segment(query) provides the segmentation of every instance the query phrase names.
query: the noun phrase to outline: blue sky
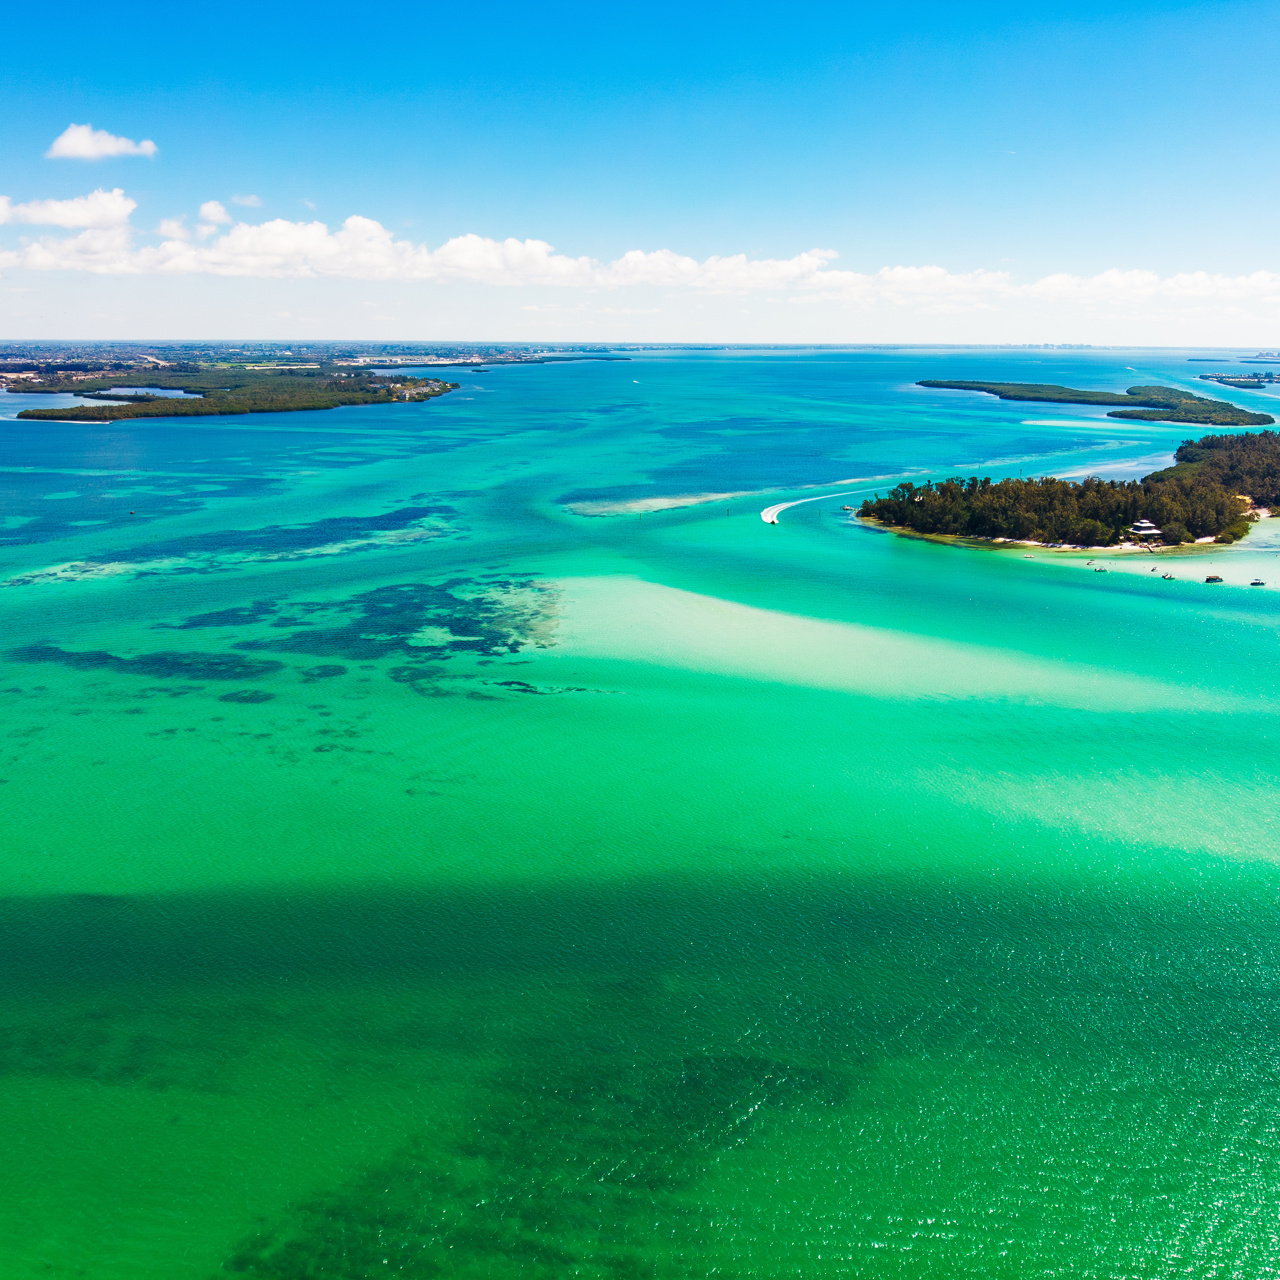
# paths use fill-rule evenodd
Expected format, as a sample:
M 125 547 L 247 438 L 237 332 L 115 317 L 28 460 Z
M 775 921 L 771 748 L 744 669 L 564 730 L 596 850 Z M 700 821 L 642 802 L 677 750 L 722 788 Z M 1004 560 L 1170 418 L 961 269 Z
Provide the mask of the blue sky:
M 1274 59 L 1280 39 L 1275 5 L 1131 4 L 838 6 L 834 5 L 442 6 L 230 5 L 187 11 L 126 3 L 23 11 L 6 18 L 5 111 L 0 116 L 0 194 L 21 210 L 0 227 L 0 335 L 270 336 L 790 340 L 1278 342 Z M 84 160 L 44 155 L 72 122 L 157 146 L 156 155 Z M 37 202 L 74 200 L 100 188 L 135 202 L 128 222 L 92 227 Z M 319 222 L 335 234 L 352 214 L 378 223 L 385 239 L 355 247 L 287 229 Z M 743 269 L 706 271 L 653 258 L 610 270 L 625 253 L 665 251 L 684 262 L 745 257 Z M 488 241 L 545 241 L 556 253 L 495 263 Z M 249 229 L 276 224 L 270 255 Z M 462 235 L 476 236 L 440 260 L 428 255 Z M 199 207 L 212 200 L 228 217 L 201 221 Z M 797 262 L 814 248 L 839 256 Z

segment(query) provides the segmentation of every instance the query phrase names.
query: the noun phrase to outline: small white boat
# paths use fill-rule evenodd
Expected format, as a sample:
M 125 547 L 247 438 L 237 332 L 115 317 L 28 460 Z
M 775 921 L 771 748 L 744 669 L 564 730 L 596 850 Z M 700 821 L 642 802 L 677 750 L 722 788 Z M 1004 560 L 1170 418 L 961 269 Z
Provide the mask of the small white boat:
M 1250 586 L 1266 586 L 1265 581 L 1257 578 L 1256 578 L 1250 582 Z

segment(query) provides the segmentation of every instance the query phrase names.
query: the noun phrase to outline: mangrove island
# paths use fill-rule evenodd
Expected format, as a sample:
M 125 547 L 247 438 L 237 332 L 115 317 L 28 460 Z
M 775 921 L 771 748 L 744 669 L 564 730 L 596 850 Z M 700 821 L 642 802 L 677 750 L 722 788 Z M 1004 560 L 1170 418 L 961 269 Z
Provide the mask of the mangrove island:
M 1227 402 L 1212 400 L 1178 389 L 1159 386 L 1133 386 L 1123 394 L 1074 389 L 1051 384 L 1033 384 L 937 380 L 923 380 L 916 384 L 925 387 L 982 392 L 1006 400 L 1095 405 L 1121 405 L 1129 407 L 1108 411 L 1108 417 L 1222 426 L 1261 426 L 1274 424 L 1275 419 L 1269 415 L 1247 412 Z
M 992 481 L 989 477 L 954 477 L 918 486 L 909 481 L 862 503 L 857 517 L 919 534 L 1046 543 L 1086 547 L 1114 545 L 1134 537 L 1171 546 L 1211 537 L 1217 543 L 1229 543 L 1246 535 L 1259 509 L 1280 506 L 1280 433 L 1265 431 L 1254 434 L 1212 435 L 1182 442 L 1175 454 L 1175 465 L 1133 481 L 1111 481 L 1090 477 L 1078 482 L 1048 477 Z
M 227 364 L 181 363 L 160 367 L 138 367 L 101 376 L 64 368 L 20 383 L 22 393 L 68 393 L 95 403 L 72 407 L 24 410 L 16 416 L 21 419 L 87 421 L 108 421 L 146 417 L 200 416 L 329 409 L 346 405 L 391 403 L 399 401 L 421 402 L 457 388 L 458 384 L 436 379 L 339 367 L 331 364 L 259 366 Z

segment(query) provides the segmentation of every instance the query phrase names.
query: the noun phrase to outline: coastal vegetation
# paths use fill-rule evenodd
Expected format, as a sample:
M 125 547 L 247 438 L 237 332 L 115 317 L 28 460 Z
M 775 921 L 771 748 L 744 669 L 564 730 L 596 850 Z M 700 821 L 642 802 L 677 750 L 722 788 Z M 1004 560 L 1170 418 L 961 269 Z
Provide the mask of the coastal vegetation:
M 1233 494 L 1247 494 L 1259 507 L 1280 508 L 1280 433 L 1265 430 L 1260 432 L 1229 435 L 1207 435 L 1195 441 L 1184 441 L 1175 454 L 1176 466 L 1156 475 L 1179 477 L 1194 474 L 1207 479 Z
M 1128 388 L 1124 394 L 1068 388 L 1053 384 L 1036 384 L 935 380 L 923 380 L 917 386 L 982 392 L 1006 400 L 1097 405 L 1118 405 L 1126 407 L 1108 411 L 1108 417 L 1178 422 L 1191 424 L 1225 426 L 1261 426 L 1274 424 L 1275 419 L 1269 415 L 1247 412 L 1227 402 L 1210 400 L 1179 389 L 1159 386 L 1136 386 Z
M 23 419 L 105 421 L 145 417 L 199 416 L 328 409 L 348 405 L 427 400 L 458 386 L 438 379 L 319 366 L 314 368 L 252 369 L 241 366 L 182 364 L 163 370 L 143 368 L 124 374 L 71 379 L 60 371 L 39 381 L 22 383 L 22 392 L 72 394 L 95 403 L 72 407 L 24 410 L 16 416 Z M 185 398 L 155 392 L 187 392 Z
M 862 503 L 858 516 L 918 533 L 1089 546 L 1113 545 L 1135 536 L 1129 531 L 1137 521 L 1148 521 L 1159 530 L 1158 540 L 1169 546 L 1209 537 L 1226 544 L 1246 535 L 1255 516 L 1248 498 L 1261 505 L 1280 504 L 1280 433 L 1265 431 L 1256 434 L 1211 435 L 1183 442 L 1176 452 L 1174 466 L 1133 481 L 1109 481 L 1091 477 L 1079 482 L 1048 477 L 992 481 L 989 477 L 954 477 L 917 486 L 909 481 Z

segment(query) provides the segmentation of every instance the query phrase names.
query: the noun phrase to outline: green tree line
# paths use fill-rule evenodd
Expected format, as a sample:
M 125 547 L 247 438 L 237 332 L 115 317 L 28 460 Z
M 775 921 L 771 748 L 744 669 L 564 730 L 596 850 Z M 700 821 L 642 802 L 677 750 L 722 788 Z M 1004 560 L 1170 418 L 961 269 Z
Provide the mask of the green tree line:
M 188 366 L 164 372 L 135 371 L 129 376 L 68 381 L 48 379 L 21 387 L 24 392 L 71 393 L 91 400 L 104 396 L 111 400 L 128 396 L 128 403 L 100 403 L 56 409 L 25 410 L 16 416 L 24 419 L 106 421 L 145 417 L 201 416 L 328 409 L 353 404 L 388 403 L 407 394 L 416 399 L 430 398 L 455 388 L 459 384 L 405 375 L 384 376 L 361 371 L 350 373 L 335 369 L 268 371 Z M 193 393 L 200 398 L 184 399 L 125 391 L 118 398 L 108 394 L 112 388 L 149 387 Z
M 1192 471 L 1210 478 L 1233 494 L 1248 494 L 1257 505 L 1270 508 L 1280 506 L 1280 432 L 1265 430 L 1257 433 L 1234 435 L 1207 435 L 1197 440 L 1185 440 L 1176 451 L 1176 466 L 1160 474 L 1174 476 Z
M 1174 545 L 1207 536 L 1228 543 L 1247 534 L 1251 519 L 1245 493 L 1260 505 L 1280 504 L 1280 434 L 1268 431 L 1250 435 L 1224 435 L 1184 441 L 1175 454 L 1175 466 L 1134 481 L 1109 481 L 1091 477 L 1079 482 L 1048 477 L 992 481 L 989 477 L 955 477 L 919 485 L 909 481 L 862 503 L 858 516 L 923 533 L 980 538 L 998 538 L 1091 546 L 1112 545 L 1124 539 L 1133 523 L 1146 519 L 1162 531 L 1162 541 Z
M 1132 406 L 1108 411 L 1108 417 L 1179 422 L 1191 424 L 1227 426 L 1270 425 L 1276 420 L 1269 415 L 1249 412 L 1227 402 L 1212 400 L 1179 389 L 1159 386 L 1133 386 L 1123 394 L 1101 391 L 1073 389 L 1054 384 L 1031 384 L 944 380 L 924 380 L 916 384 L 925 387 L 983 392 L 1005 400 L 1098 405 L 1117 405 Z

